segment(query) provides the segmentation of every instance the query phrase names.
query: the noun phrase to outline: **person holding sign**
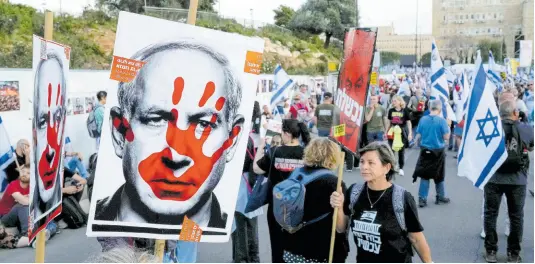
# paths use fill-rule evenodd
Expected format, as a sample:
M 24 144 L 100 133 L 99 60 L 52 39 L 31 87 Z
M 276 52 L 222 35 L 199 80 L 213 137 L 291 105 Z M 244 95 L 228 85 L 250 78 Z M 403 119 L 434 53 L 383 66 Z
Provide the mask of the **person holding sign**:
M 333 192 L 330 198 L 332 208 L 339 208 L 336 226 L 337 233 L 345 233 L 349 228 L 349 233 L 353 235 L 354 241 L 357 247 L 356 263 L 407 263 L 412 262 L 413 247 L 424 263 L 432 263 L 430 248 L 423 233 L 423 227 L 419 221 L 416 204 L 412 195 L 402 187 L 390 182 L 396 173 L 395 159 L 390 146 L 382 142 L 373 142 L 360 150 L 360 169 L 364 184 L 354 184 L 344 193 L 340 191 Z

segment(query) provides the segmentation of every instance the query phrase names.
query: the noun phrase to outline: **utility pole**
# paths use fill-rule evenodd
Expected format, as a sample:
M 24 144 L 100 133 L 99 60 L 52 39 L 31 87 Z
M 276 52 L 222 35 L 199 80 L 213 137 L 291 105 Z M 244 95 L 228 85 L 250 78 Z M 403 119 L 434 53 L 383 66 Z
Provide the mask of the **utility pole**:
M 356 15 L 355 16 L 356 21 L 355 21 L 357 29 L 359 26 L 359 15 L 358 0 L 355 0 Z
M 415 63 L 417 66 L 418 56 L 417 52 L 418 50 L 418 13 L 419 1 L 417 0 L 416 13 L 416 23 L 415 40 Z

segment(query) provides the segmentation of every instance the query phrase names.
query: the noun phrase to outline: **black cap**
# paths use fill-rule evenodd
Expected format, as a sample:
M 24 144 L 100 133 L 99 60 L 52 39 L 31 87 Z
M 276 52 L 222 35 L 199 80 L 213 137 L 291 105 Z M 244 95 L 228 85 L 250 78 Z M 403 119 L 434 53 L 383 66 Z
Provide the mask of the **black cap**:
M 333 96 L 331 92 L 325 92 L 324 95 L 325 98 L 329 97 L 327 98 L 332 98 Z

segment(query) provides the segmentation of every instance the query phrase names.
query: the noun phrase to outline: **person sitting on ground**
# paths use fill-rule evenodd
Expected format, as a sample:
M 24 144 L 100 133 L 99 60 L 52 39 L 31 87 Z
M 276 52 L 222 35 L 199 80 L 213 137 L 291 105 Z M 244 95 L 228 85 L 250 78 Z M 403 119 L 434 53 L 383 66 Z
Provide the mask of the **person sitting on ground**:
M 91 263 L 160 263 L 159 259 L 155 256 L 147 251 L 142 250 L 138 250 L 130 246 L 126 245 L 121 245 L 108 251 L 104 251 L 95 257 L 92 257 L 86 262 Z
M 336 191 L 338 178 L 334 175 L 326 175 L 313 181 L 306 185 L 306 192 L 305 196 L 303 222 L 309 222 L 310 224 L 305 226 L 292 234 L 287 233 L 282 246 L 284 250 L 284 260 L 287 263 L 304 262 L 320 262 L 327 263 L 329 256 L 329 252 L 331 237 L 331 230 L 333 222 L 332 209 L 329 202 L 329 198 L 332 193 Z M 341 151 L 337 144 L 324 137 L 320 137 L 312 140 L 305 149 L 304 156 L 304 177 L 312 177 L 311 174 L 319 170 L 324 169 L 331 170 L 335 169 L 342 160 L 340 155 Z M 345 262 L 349 248 L 348 240 L 346 235 L 342 233 L 338 233 L 336 237 L 333 263 L 341 263 Z M 341 190 L 346 191 L 345 184 L 342 184 Z M 311 244 L 310 241 L 316 241 Z
M 66 137 L 65 142 L 65 150 L 64 167 L 70 170 L 70 171 L 78 173 L 82 178 L 87 179 L 89 176 L 88 172 L 86 168 L 82 162 L 83 158 L 83 155 L 79 152 L 74 152 L 72 148 L 72 144 L 69 137 Z
M 13 161 L 12 163 L 7 166 L 4 170 L 6 174 L 8 184 L 15 180 L 19 178 L 19 172 L 17 168 L 17 163 L 18 161 L 19 166 L 26 165 L 30 165 L 30 148 L 29 141 L 25 139 L 22 139 L 17 142 L 15 152 L 16 154 L 17 162 Z M 0 190 L 2 190 L 2 186 L 0 186 Z
M 23 237 L 27 237 L 28 227 L 29 210 L 28 206 L 29 202 L 29 197 L 30 165 L 23 164 L 19 169 L 20 173 L 20 177 L 9 184 L 0 201 L 0 226 L 9 227 L 16 227 L 20 233 L 16 236 L 13 238 L 17 240 Z
M 374 262 L 385 263 L 405 263 L 412 262 L 413 247 L 424 263 L 432 263 L 431 251 L 423 233 L 423 228 L 419 220 L 415 201 L 412 195 L 402 187 L 391 183 L 396 172 L 396 162 L 390 146 L 383 142 L 374 142 L 359 150 L 361 156 L 360 163 L 361 176 L 366 183 L 353 185 L 344 193 L 340 190 L 332 193 L 330 200 L 331 206 L 338 209 L 338 214 L 336 226 L 336 231 L 343 234 L 347 232 L 353 236 L 357 249 L 356 263 L 370 263 Z M 394 209 L 395 208 L 403 208 L 403 213 Z

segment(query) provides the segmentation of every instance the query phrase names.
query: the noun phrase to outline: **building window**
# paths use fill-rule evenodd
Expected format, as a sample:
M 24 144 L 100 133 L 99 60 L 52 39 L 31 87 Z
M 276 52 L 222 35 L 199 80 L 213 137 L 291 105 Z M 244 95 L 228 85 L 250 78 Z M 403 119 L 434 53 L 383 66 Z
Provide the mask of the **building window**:
M 472 14 L 471 17 L 471 19 L 474 19 L 474 14 Z
M 443 17 L 444 21 L 446 21 L 446 16 Z
M 497 19 L 497 15 L 498 14 L 494 13 L 494 19 Z

